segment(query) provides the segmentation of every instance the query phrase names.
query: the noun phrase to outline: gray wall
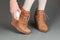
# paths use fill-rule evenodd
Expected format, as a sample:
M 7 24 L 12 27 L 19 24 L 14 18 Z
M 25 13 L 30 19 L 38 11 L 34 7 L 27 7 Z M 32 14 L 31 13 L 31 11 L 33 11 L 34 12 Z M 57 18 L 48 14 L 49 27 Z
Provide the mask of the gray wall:
M 10 23 L 11 21 L 11 15 L 9 11 L 9 0 L 0 0 L 0 40 L 60 40 L 59 36 L 60 38 L 60 30 L 59 32 L 60 28 L 60 0 L 48 0 L 45 11 L 46 13 L 49 17 L 49 18 L 46 22 L 49 28 L 49 31 L 46 33 L 39 32 L 39 31 L 34 28 L 34 14 L 37 7 L 38 6 L 37 1 L 38 0 L 35 1 L 32 7 L 31 12 L 31 16 L 29 24 L 30 29 L 31 27 L 32 33 L 29 35 L 25 35 L 19 33 L 19 31 L 18 33 L 16 29 L 12 27 Z M 24 1 L 25 0 L 21 0 L 22 1 L 19 0 L 17 0 L 21 2 L 19 2 L 19 6 L 22 6 Z

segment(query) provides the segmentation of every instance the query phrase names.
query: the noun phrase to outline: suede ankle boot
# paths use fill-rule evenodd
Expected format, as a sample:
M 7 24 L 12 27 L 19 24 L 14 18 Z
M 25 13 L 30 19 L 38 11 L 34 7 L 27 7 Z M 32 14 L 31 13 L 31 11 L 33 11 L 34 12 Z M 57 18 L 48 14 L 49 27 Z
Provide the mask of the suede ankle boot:
M 15 28 L 20 32 L 20 28 L 18 26 L 18 22 L 20 22 L 12 17 L 11 25 Z
M 36 10 L 35 14 L 34 18 L 35 16 L 35 23 L 38 27 L 38 29 L 42 32 L 47 32 L 48 31 L 48 27 L 45 22 L 45 17 L 44 10 Z
M 22 33 L 27 34 L 28 34 L 32 31 L 28 28 L 28 23 L 30 16 L 30 12 L 25 10 L 21 7 L 20 8 L 21 10 L 21 14 L 19 18 L 19 22 L 18 25 Z

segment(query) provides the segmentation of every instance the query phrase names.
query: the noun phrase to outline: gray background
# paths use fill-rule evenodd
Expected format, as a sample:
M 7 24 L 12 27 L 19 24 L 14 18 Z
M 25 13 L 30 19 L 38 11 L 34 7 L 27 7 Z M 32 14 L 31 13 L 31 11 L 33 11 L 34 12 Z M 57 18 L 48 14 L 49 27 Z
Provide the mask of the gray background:
M 35 1 L 32 7 L 31 12 L 31 16 L 29 24 L 30 29 L 31 27 L 32 33 L 28 35 L 24 35 L 20 33 L 14 28 L 13 29 L 13 25 L 12 27 L 10 23 L 11 21 L 11 16 L 9 10 L 9 0 L 0 0 L 0 40 L 60 40 L 60 0 L 48 0 L 45 11 L 48 16 L 49 16 L 49 20 L 46 21 L 47 24 L 49 28 L 49 31 L 46 33 L 39 32 L 34 26 L 34 18 L 33 18 L 35 11 L 37 7 L 37 0 Z M 19 3 L 19 5 L 21 5 L 22 7 L 24 0 L 21 0 Z

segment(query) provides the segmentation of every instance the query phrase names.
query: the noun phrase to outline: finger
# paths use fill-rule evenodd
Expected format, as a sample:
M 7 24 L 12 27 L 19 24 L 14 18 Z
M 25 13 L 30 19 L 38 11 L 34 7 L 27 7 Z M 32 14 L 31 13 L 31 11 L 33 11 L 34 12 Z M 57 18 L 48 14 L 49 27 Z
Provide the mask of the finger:
M 13 18 L 17 19 L 16 18 L 16 11 L 18 10 L 14 10 L 13 14 Z
M 13 17 L 14 14 L 11 10 L 10 12 L 12 17 Z

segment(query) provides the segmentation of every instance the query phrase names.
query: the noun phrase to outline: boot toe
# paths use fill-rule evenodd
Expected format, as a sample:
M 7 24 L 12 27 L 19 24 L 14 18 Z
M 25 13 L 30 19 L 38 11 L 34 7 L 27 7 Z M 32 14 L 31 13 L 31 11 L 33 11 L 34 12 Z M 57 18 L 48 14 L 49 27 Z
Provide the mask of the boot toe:
M 48 30 L 47 26 L 42 26 L 44 27 L 40 27 L 39 30 L 42 32 L 47 32 Z

